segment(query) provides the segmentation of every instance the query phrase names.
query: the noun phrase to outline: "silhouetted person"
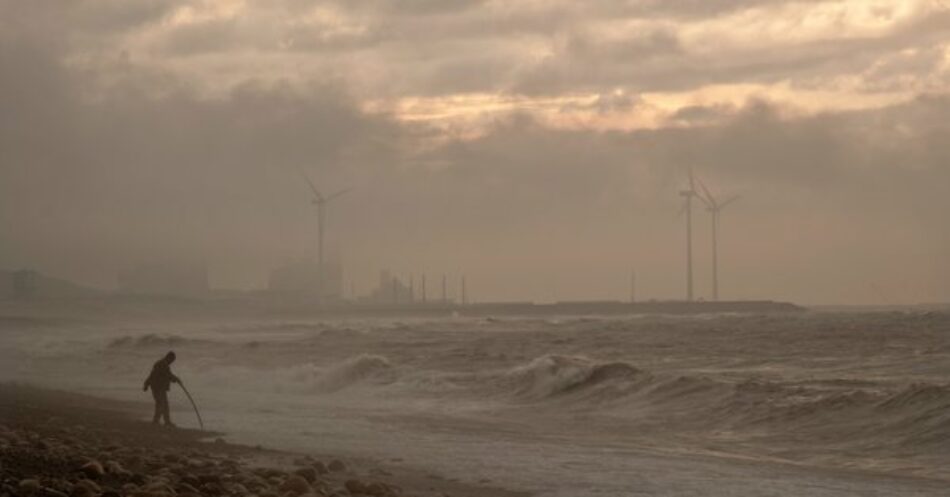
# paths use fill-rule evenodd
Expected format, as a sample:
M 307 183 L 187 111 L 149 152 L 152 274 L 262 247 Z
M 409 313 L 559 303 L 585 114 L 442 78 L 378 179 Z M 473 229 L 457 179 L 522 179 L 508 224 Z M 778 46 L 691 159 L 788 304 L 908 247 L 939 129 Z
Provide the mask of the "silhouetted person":
M 169 407 L 167 394 L 172 382 L 179 383 L 179 378 L 172 373 L 169 366 L 175 361 L 176 357 L 174 352 L 170 351 L 161 359 L 154 364 L 150 374 L 143 384 L 143 391 L 147 390 L 151 388 L 153 397 L 155 402 L 155 409 L 153 419 L 153 424 L 158 424 L 162 417 L 166 426 L 174 426 L 170 420 Z

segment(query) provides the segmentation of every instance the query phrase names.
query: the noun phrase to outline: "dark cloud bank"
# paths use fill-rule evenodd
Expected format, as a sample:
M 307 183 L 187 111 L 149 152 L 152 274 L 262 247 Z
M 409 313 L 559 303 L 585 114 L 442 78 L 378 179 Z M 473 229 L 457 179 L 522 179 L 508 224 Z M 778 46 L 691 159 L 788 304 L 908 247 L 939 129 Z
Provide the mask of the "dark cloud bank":
M 769 102 L 753 101 L 740 108 L 692 108 L 675 117 L 665 129 L 628 132 L 553 129 L 518 113 L 494 122 L 479 139 L 446 141 L 434 130 L 364 113 L 338 82 L 315 82 L 307 88 L 248 81 L 219 98 L 202 97 L 176 77 L 126 61 L 114 62 L 109 81 L 64 63 L 60 45 L 6 36 L 0 48 L 0 267 L 31 267 L 93 285 L 113 286 L 117 272 L 137 262 L 165 256 L 207 259 L 216 287 L 262 287 L 269 268 L 312 247 L 314 214 L 298 172 L 303 168 L 327 189 L 356 186 L 333 210 L 331 233 L 358 288 L 367 288 L 378 269 L 388 267 L 400 272 L 468 273 L 475 297 L 509 299 L 623 298 L 630 267 L 639 269 L 642 295 L 668 298 L 682 295 L 683 230 L 677 195 L 688 164 L 715 190 L 744 196 L 723 215 L 723 294 L 729 297 L 771 297 L 807 302 L 912 302 L 950 299 L 950 195 L 950 97 L 930 95 L 890 108 L 793 118 Z M 697 209 L 698 288 L 707 284 L 708 219 Z

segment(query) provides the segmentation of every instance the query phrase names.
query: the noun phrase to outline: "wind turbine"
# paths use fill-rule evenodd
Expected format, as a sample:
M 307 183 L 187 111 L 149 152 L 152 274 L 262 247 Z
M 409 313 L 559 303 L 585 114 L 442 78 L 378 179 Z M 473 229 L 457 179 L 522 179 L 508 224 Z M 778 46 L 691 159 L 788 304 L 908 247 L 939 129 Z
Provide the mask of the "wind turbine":
M 685 211 L 686 216 L 687 244 L 686 254 L 687 256 L 687 301 L 693 301 L 693 275 L 692 252 L 692 201 L 693 197 L 701 197 L 696 190 L 692 168 L 688 168 L 689 188 L 679 192 L 680 196 L 684 197 L 685 203 L 681 214 Z
M 707 210 L 711 214 L 712 230 L 712 297 L 714 301 L 719 301 L 718 286 L 718 231 L 719 219 L 722 209 L 728 205 L 739 199 L 739 195 L 733 195 L 726 200 L 720 202 L 709 190 L 701 180 L 698 180 L 704 195 L 698 197 L 706 204 Z
M 347 188 L 336 192 L 328 196 L 324 196 L 315 186 L 306 173 L 300 171 L 313 193 L 312 204 L 317 207 L 318 227 L 318 238 L 317 251 L 319 298 L 323 299 L 324 261 L 324 234 L 327 216 L 327 209 L 330 202 L 351 190 L 353 188 Z

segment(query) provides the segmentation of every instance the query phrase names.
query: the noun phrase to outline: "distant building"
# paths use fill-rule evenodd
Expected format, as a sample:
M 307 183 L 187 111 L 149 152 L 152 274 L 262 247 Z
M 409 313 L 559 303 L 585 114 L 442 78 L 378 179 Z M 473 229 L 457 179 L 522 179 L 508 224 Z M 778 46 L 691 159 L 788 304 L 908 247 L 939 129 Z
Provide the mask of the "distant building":
M 0 297 L 5 298 L 26 298 L 36 295 L 37 291 L 37 272 L 30 270 L 15 270 L 13 271 L 0 271 Z
M 62 279 L 50 277 L 33 270 L 24 269 L 11 271 L 5 270 L 0 270 L 0 299 L 54 298 L 74 298 L 90 296 L 100 294 L 97 290 L 81 286 Z
M 146 263 L 142 263 L 119 275 L 119 288 L 126 293 L 145 295 L 182 296 L 199 296 L 207 294 L 209 290 L 209 278 L 207 264 L 203 262 L 191 261 L 154 261 Z
M 410 303 L 414 301 L 413 288 L 392 275 L 389 271 L 385 270 L 380 272 L 380 277 L 378 286 L 367 298 L 370 302 L 391 304 L 398 303 Z
M 330 262 L 324 264 L 322 275 L 318 264 L 310 260 L 296 260 L 278 267 L 271 271 L 268 283 L 268 290 L 272 292 L 290 296 L 311 296 L 315 298 L 321 296 L 321 289 L 323 299 L 330 300 L 341 300 L 343 296 L 343 266 L 338 262 Z
M 37 273 L 32 270 L 20 270 L 12 272 L 12 295 L 16 298 L 20 298 L 33 296 L 37 290 Z

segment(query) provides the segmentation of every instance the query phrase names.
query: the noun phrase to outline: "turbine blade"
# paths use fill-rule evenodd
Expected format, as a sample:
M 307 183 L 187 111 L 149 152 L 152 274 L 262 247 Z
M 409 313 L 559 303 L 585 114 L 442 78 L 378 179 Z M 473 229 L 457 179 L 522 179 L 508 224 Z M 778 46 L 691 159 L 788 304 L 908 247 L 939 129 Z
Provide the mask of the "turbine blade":
M 700 178 L 696 178 L 703 192 L 701 195 L 697 195 L 710 209 L 714 209 L 718 207 L 715 198 Z
M 691 191 L 695 191 L 694 177 L 692 166 L 691 165 L 688 169 L 688 176 L 690 189 Z
M 334 199 L 352 190 L 354 188 L 350 187 L 349 187 L 332 194 L 326 198 L 326 202 Z
M 315 196 L 319 201 L 324 201 L 323 197 L 319 191 L 318 191 L 313 183 L 310 179 L 308 175 L 302 170 L 300 170 L 300 173 L 303 177 L 309 186 L 311 190 Z
M 718 205 L 718 208 L 721 209 L 725 207 L 727 205 L 739 199 L 741 197 L 738 195 L 734 195 L 722 203 Z

